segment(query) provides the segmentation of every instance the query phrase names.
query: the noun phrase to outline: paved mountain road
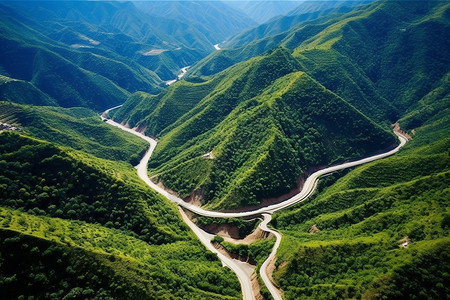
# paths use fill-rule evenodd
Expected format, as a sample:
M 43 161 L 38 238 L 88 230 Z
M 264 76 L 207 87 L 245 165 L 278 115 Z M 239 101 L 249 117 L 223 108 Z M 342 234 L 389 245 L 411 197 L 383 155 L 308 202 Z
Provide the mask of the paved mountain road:
M 267 266 L 275 257 L 278 248 L 281 242 L 281 234 L 267 227 L 271 219 L 271 214 L 277 211 L 288 207 L 305 200 L 314 192 L 320 177 L 333 172 L 367 163 L 387 157 L 397 153 L 399 149 L 405 145 L 408 139 L 400 133 L 394 132 L 398 137 L 400 143 L 396 148 L 384 153 L 368 157 L 363 159 L 334 166 L 317 171 L 310 175 L 305 182 L 301 191 L 292 197 L 282 202 L 257 209 L 243 212 L 219 212 L 207 210 L 185 202 L 181 199 L 171 194 L 151 181 L 148 176 L 147 168 L 148 162 L 157 144 L 157 141 L 111 120 L 106 120 L 108 124 L 115 126 L 140 137 L 149 142 L 150 146 L 137 167 L 136 165 L 138 175 L 145 183 L 171 201 L 190 211 L 199 215 L 211 217 L 224 218 L 252 217 L 262 215 L 265 219 L 260 225 L 261 230 L 274 234 L 277 240 L 269 257 L 263 264 L 260 270 L 262 279 L 271 293 L 274 299 L 282 299 L 277 288 L 272 283 L 267 274 Z M 238 264 L 236 260 L 229 259 L 217 251 L 210 242 L 212 236 L 210 236 L 199 228 L 182 213 L 185 222 L 194 232 L 208 249 L 213 252 L 217 253 L 222 262 L 233 270 L 237 275 L 241 284 L 244 300 L 254 299 L 250 277 L 244 268 Z M 102 119 L 106 118 L 106 113 L 112 109 L 109 109 L 102 114 Z

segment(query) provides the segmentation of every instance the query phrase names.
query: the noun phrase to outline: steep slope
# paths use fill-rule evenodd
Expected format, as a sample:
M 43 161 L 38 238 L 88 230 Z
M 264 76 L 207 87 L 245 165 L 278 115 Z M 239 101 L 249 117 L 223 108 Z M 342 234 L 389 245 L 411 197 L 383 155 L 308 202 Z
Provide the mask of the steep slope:
M 295 9 L 289 11 L 289 13 L 284 13 L 279 16 L 251 29 L 242 32 L 236 35 L 231 39 L 220 45 L 225 49 L 242 47 L 261 39 L 265 39 L 270 36 L 274 36 L 290 30 L 292 28 L 303 22 L 316 19 L 322 18 L 331 14 L 335 16 L 341 13 L 349 12 L 357 6 L 361 4 L 367 4 L 369 1 L 330 1 L 320 2 L 316 1 L 308 2 L 309 1 L 299 2 L 291 1 L 287 4 L 296 5 Z M 262 2 L 255 5 L 264 5 Z M 275 3 L 278 5 L 279 1 Z
M 344 13 L 349 11 L 360 5 L 362 1 L 328 1 L 324 2 L 316 1 L 311 2 L 303 2 L 295 9 L 287 15 L 278 17 L 265 23 L 240 33 L 230 39 L 221 45 L 221 51 L 214 52 L 201 61 L 190 69 L 191 76 L 196 76 L 200 77 L 215 74 L 233 65 L 233 64 L 247 60 L 255 56 L 262 55 L 281 45 L 290 49 L 294 49 L 301 41 L 311 37 L 319 33 L 331 24 L 342 17 Z M 294 38 L 296 44 L 291 42 Z
M 344 67 L 344 71 L 349 70 L 352 66 L 360 69 L 373 85 L 381 96 L 388 100 L 402 112 L 406 111 L 426 94 L 432 90 L 448 71 L 450 59 L 447 51 L 441 51 L 449 46 L 449 30 L 450 22 L 449 18 L 450 4 L 443 2 L 406 2 L 380 1 L 354 12 L 345 19 L 330 26 L 323 32 L 304 42 L 295 50 L 294 54 L 307 64 L 314 65 L 311 75 L 329 88 L 349 100 L 358 108 L 364 106 L 357 104 L 355 97 L 347 97 L 348 92 L 338 92 L 346 88 L 346 80 L 342 80 L 342 76 L 321 70 L 329 63 L 339 64 L 342 56 L 348 59 L 351 67 Z
M 285 194 L 297 186 L 297 178 L 313 166 L 326 165 L 347 158 L 360 157 L 392 145 L 395 141 L 391 136 L 376 126 L 343 101 L 326 90 L 304 73 L 292 73 L 277 80 L 260 95 L 242 103 L 210 132 L 206 132 L 194 139 L 195 143 L 189 142 L 178 148 L 182 151 L 175 155 L 154 171 L 168 187 L 180 192 L 184 197 L 199 189 L 209 207 L 218 208 L 233 208 L 260 204 L 261 200 Z M 164 136 L 161 140 L 161 152 L 155 152 L 155 162 L 162 158 L 164 147 L 167 140 Z M 187 130 L 168 132 L 167 137 L 180 141 L 170 134 L 184 135 Z M 211 152 L 212 161 L 200 156 L 207 152 Z
M 0 284 L 4 295 L 11 297 L 28 296 L 58 298 L 78 295 L 126 298 L 131 297 L 164 299 L 168 296 L 193 299 L 210 298 L 238 298 L 240 285 L 227 269 L 222 268 L 217 258 L 208 254 L 186 226 L 182 223 L 174 206 L 142 185 L 130 165 L 98 159 L 85 154 L 13 133 L 3 131 L 0 135 L 0 162 L 2 169 L 0 180 L 0 253 L 2 258 L 8 261 L 0 266 Z
M 56 101 L 48 95 L 44 93 L 33 85 L 33 84 L 24 80 L 13 79 L 6 76 L 0 75 L 0 99 L 12 102 L 21 103 L 21 104 L 28 103 L 32 99 L 31 103 L 38 105 L 57 105 Z
M 107 78 L 88 71 L 79 67 L 56 53 L 44 48 L 17 41 L 10 40 L 2 37 L 0 51 L 4 54 L 0 62 L 3 72 L 10 82 L 20 80 L 23 84 L 28 83 L 29 88 L 20 93 L 14 89 L 3 88 L 3 100 L 7 99 L 16 102 L 31 104 L 42 104 L 51 105 L 56 103 L 61 106 L 84 106 L 99 110 L 123 102 L 129 93 Z M 33 96 L 35 93 L 38 97 L 27 98 L 26 90 L 31 90 Z
M 368 116 L 380 122 L 387 120 L 394 121 L 405 112 L 411 109 L 419 99 L 439 85 L 448 71 L 449 60 L 448 51 L 443 51 L 448 45 L 449 3 L 437 1 L 427 2 L 378 1 L 358 8 L 346 14 L 330 15 L 299 23 L 287 31 L 256 40 L 247 45 L 233 49 L 220 51 L 209 56 L 191 69 L 191 76 L 202 78 L 222 70 L 237 62 L 259 54 L 279 45 L 294 50 L 293 55 L 298 58 L 302 71 L 306 72 L 326 87 L 345 99 Z M 279 25 L 275 22 L 260 27 L 262 31 L 277 32 Z
M 180 83 L 168 90 L 172 95 L 176 93 L 180 98 L 160 97 L 144 97 L 134 111 L 142 116 L 148 114 L 154 118 L 138 123 L 150 135 L 161 137 L 150 163 L 151 172 L 168 187 L 180 193 L 183 198 L 195 193 L 199 195 L 201 200 L 211 208 L 233 208 L 260 204 L 263 199 L 280 196 L 297 187 L 297 178 L 311 168 L 329 164 L 344 159 L 360 157 L 393 145 L 396 139 L 361 114 L 343 100 L 330 92 L 306 74 L 297 71 L 300 66 L 286 50 L 278 49 L 269 55 L 255 58 L 224 72 L 204 83 Z M 158 114 L 170 103 L 184 103 L 183 95 L 193 95 L 200 96 L 206 94 L 201 100 L 194 100 L 197 104 L 174 122 L 167 122 L 167 127 L 160 126 L 166 115 Z M 129 109 L 137 99 L 132 97 L 130 106 L 118 109 L 117 114 L 127 115 Z M 206 153 L 211 153 L 209 158 L 201 156 Z M 171 104 L 172 110 L 178 106 Z M 190 91 L 181 93 L 183 89 Z
M 170 88 L 163 92 L 155 96 L 144 92 L 138 92 L 130 96 L 121 108 L 112 112 L 111 115 L 125 123 L 132 128 L 136 127 L 147 132 L 152 135 L 158 135 L 165 128 L 169 126 L 176 121 L 182 116 L 190 111 L 202 99 L 209 94 L 214 87 L 220 82 L 222 77 L 218 77 L 203 83 L 195 84 L 184 81 L 177 82 Z

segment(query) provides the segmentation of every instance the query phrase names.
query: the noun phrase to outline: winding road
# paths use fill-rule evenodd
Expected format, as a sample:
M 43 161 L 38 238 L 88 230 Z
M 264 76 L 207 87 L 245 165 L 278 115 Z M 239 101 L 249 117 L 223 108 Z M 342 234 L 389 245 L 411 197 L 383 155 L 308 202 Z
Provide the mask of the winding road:
M 261 230 L 268 232 L 272 234 L 276 237 L 276 241 L 268 258 L 265 260 L 260 269 L 260 275 L 264 283 L 270 292 L 274 300 L 282 300 L 279 290 L 276 288 L 268 274 L 267 269 L 270 263 L 275 259 L 277 251 L 281 243 L 282 235 L 278 232 L 272 229 L 267 226 L 270 221 L 271 221 L 272 217 L 270 214 L 263 214 L 264 219 L 260 226 Z
M 148 185 L 153 189 L 164 196 L 171 201 L 176 203 L 180 206 L 196 214 L 209 217 L 226 218 L 251 217 L 262 215 L 264 219 L 259 226 L 264 231 L 274 234 L 276 238 L 276 242 L 271 253 L 262 266 L 260 270 L 261 277 L 275 300 L 282 299 L 279 291 L 273 284 L 267 273 L 267 268 L 270 263 L 275 257 L 282 238 L 281 233 L 271 229 L 267 225 L 271 220 L 271 214 L 277 211 L 288 207 L 305 200 L 313 193 L 321 176 L 340 170 L 360 165 L 390 156 L 398 152 L 400 148 L 404 146 L 408 140 L 405 136 L 397 132 L 394 132 L 401 143 L 395 148 L 387 152 L 372 156 L 363 159 L 334 166 L 317 171 L 310 175 L 305 182 L 301 191 L 292 197 L 282 202 L 257 209 L 243 212 L 221 212 L 206 210 L 200 207 L 187 203 L 182 199 L 171 194 L 150 180 L 148 176 L 147 168 L 148 162 L 158 142 L 153 139 L 115 122 L 109 119 L 105 119 L 108 112 L 121 106 L 117 106 L 104 112 L 101 116 L 108 124 L 115 126 L 140 137 L 149 142 L 150 146 L 146 153 L 136 168 L 139 177 Z M 249 300 L 255 298 L 252 287 L 250 276 L 240 264 L 236 260 L 230 259 L 219 252 L 213 246 L 210 242 L 213 236 L 208 234 L 199 228 L 182 213 L 183 219 L 186 223 L 194 232 L 206 247 L 209 250 L 217 254 L 222 263 L 235 272 L 239 279 L 241 286 L 244 300 Z

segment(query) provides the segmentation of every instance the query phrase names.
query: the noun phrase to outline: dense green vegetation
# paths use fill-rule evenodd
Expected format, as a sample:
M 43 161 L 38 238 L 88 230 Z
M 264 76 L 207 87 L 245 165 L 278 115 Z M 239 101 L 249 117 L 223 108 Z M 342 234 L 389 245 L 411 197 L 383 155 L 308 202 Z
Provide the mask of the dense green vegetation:
M 148 170 L 155 181 L 159 181 L 183 197 L 197 196 L 208 209 L 235 209 L 259 205 L 266 200 L 279 200 L 297 188 L 302 178 L 315 169 L 387 150 L 397 143 L 388 126 L 396 121 L 414 137 L 396 156 L 323 178 L 314 197 L 289 210 L 275 214 L 273 223 L 284 235 L 276 264 L 275 279 L 288 299 L 328 299 L 341 298 L 388 299 L 445 298 L 449 296 L 450 187 L 449 51 L 450 3 L 439 1 L 379 1 L 352 9 L 345 3 L 314 3 L 236 36 L 227 43 L 229 49 L 213 52 L 213 45 L 228 33 L 249 23 L 239 13 L 224 19 L 225 9 L 216 12 L 218 18 L 200 21 L 205 13 L 195 9 L 195 3 L 165 3 L 146 10 L 155 14 L 151 18 L 130 3 L 88 2 L 7 2 L 0 4 L 0 95 L 0 107 L 0 120 L 21 128 L 22 132 L 0 132 L 0 288 L 7 298 L 74 298 L 239 299 L 239 281 L 208 252 L 181 221 L 175 206 L 142 185 L 131 165 L 137 164 L 146 147 L 145 142 L 102 123 L 96 112 L 126 102 L 110 116 L 159 140 Z M 273 246 L 273 239 L 246 245 L 236 245 L 214 238 L 230 252 L 260 264 Z M 243 236 L 251 232 L 256 223 L 239 220 L 214 220 L 198 217 L 198 226 L 220 226 L 226 222 Z M 209 56 L 191 68 L 186 78 L 165 89 L 164 80 L 174 79 L 180 68 L 195 63 L 210 52 Z M 207 3 L 208 10 L 224 4 Z M 216 21 L 217 31 L 205 24 Z
M 20 208 L 34 214 L 85 221 L 91 223 L 97 223 L 110 227 L 130 231 L 144 240 L 154 243 L 163 243 L 181 239 L 185 231 L 177 232 L 170 228 L 169 224 L 176 220 L 176 214 L 174 210 L 167 210 L 163 207 L 156 209 L 159 204 L 154 195 L 144 189 L 127 185 L 128 180 L 122 177 L 129 176 L 132 171 L 128 170 L 123 174 L 114 174 L 114 170 L 108 171 L 108 165 L 104 165 L 105 170 L 99 173 L 102 162 L 93 159 L 88 163 L 84 163 L 71 155 L 50 144 L 36 141 L 15 134 L 3 133 L 0 137 L 2 146 L 0 151 L 2 168 L 1 185 L 2 205 L 14 208 Z M 157 221 L 169 225 L 160 228 L 151 223 Z M 149 210 L 155 210 L 152 215 L 153 222 L 149 220 Z
M 413 106 L 426 94 L 437 87 L 440 81 L 445 81 L 449 62 L 448 51 L 441 50 L 448 48 L 449 33 L 448 3 L 442 2 L 417 1 L 413 3 L 398 1 L 376 1 L 375 3 L 355 9 L 345 14 L 345 3 L 334 11 L 325 9 L 309 14 L 309 20 L 297 23 L 291 27 L 292 16 L 286 16 L 255 28 L 235 37 L 230 43 L 231 48 L 212 54 L 191 69 L 191 75 L 203 78 L 221 71 L 236 63 L 267 52 L 280 45 L 292 51 L 301 65 L 300 70 L 306 72 L 327 88 L 345 99 L 365 114 L 379 122 L 394 121 Z M 300 14 L 299 18 L 308 16 Z
M 141 299 L 145 297 L 145 292 L 133 283 L 127 281 L 124 277 L 115 275 L 109 266 L 101 261 L 108 260 L 108 255 L 95 254 L 62 244 L 54 243 L 27 235 L 19 234 L 13 231 L 2 230 L 0 236 L 2 265 L 0 275 L 0 285 L 2 286 L 3 296 L 9 299 L 15 298 L 24 299 L 31 297 L 51 299 L 67 299 L 79 297 L 94 298 L 124 298 L 131 297 Z M 115 263 L 116 259 L 109 255 L 111 261 L 109 264 Z M 119 260 L 122 264 L 124 261 Z
M 192 94 L 211 90 L 186 113 L 166 128 L 151 127 L 147 133 L 161 137 L 150 172 L 185 198 L 193 192 L 202 195 L 206 205 L 212 209 L 258 204 L 260 199 L 281 195 L 296 185 L 296 178 L 286 174 L 301 174 L 313 166 L 320 166 L 366 155 L 372 150 L 381 150 L 389 145 L 389 138 L 378 138 L 371 119 L 385 127 L 400 118 L 400 125 L 414 136 L 398 156 L 357 168 L 329 188 L 325 182 L 316 198 L 290 211 L 277 214 L 273 222 L 285 234 L 277 263 L 276 279 L 288 299 L 316 298 L 422 298 L 427 295 L 432 298 L 445 298 L 448 293 L 448 251 L 449 247 L 448 226 L 449 147 L 448 52 L 450 5 L 445 2 L 420 2 L 378 1 L 345 14 L 313 18 L 276 35 L 265 37 L 243 47 L 216 52 L 192 68 L 184 87 L 189 86 Z M 364 114 L 361 121 L 337 99 L 342 99 Z M 208 103 L 213 103 L 217 111 L 209 114 Z M 362 147 L 363 136 L 374 143 Z M 168 98 L 153 104 L 152 109 L 167 102 Z M 139 103 L 139 112 L 145 115 L 146 107 Z M 265 74 L 264 64 L 275 73 Z M 263 54 L 240 64 L 234 63 Z M 122 115 L 134 112 L 124 108 Z M 363 133 L 355 139 L 350 133 Z M 223 78 L 234 84 L 223 85 Z M 230 246 L 237 253 L 245 250 Z M 336 178 L 328 177 L 325 181 L 334 182 Z M 254 89 L 245 89 L 246 82 Z M 213 153 L 205 159 L 202 154 Z
M 346 12 L 358 5 L 358 1 L 345 2 L 335 1 L 328 1 L 324 2 L 306 2 L 299 6 L 288 15 L 279 17 L 243 32 L 235 36 L 223 44 L 224 49 L 220 51 L 212 53 L 191 68 L 189 77 L 194 78 L 198 77 L 203 78 L 210 75 L 218 73 L 235 64 L 249 59 L 255 56 L 266 54 L 281 45 L 289 49 L 293 49 L 306 39 L 318 34 L 328 26 L 333 23 Z
M 254 231 L 259 223 L 259 220 L 256 219 L 252 220 L 246 220 L 238 218 L 213 218 L 209 217 L 197 216 L 195 220 L 196 225 L 202 228 L 211 225 L 217 225 L 215 226 L 225 225 L 228 227 L 233 227 L 237 228 L 238 234 L 239 235 L 234 238 L 239 239 L 243 239 Z
M 138 92 L 130 96 L 121 108 L 111 112 L 110 115 L 115 118 L 126 122 L 131 127 L 143 128 L 148 133 L 152 135 L 156 135 L 176 121 L 182 116 L 190 111 L 202 99 L 208 94 L 210 90 L 220 82 L 216 79 L 200 84 L 194 84 L 183 81 L 175 83 L 171 88 L 157 95 L 153 95 L 146 93 Z
M 72 293 L 85 293 L 94 298 L 110 297 L 124 299 L 134 295 L 141 299 L 174 297 L 178 299 L 203 299 L 208 297 L 230 299 L 239 298 L 239 284 L 228 271 L 222 268 L 216 256 L 204 251 L 203 247 L 190 236 L 184 241 L 162 245 L 153 246 L 121 232 L 78 221 L 69 221 L 53 218 L 45 218 L 29 215 L 15 211 L 2 209 L 2 232 L 2 257 L 9 261 L 0 267 L 1 275 L 2 291 L 15 298 L 21 295 L 49 297 L 53 299 Z M 24 269 L 16 268 L 23 265 Z M 19 254 L 24 254 L 26 260 Z
M 202 195 L 204 204 L 213 209 L 258 205 L 262 199 L 281 196 L 296 187 L 298 177 L 313 168 L 360 157 L 385 149 L 394 144 L 394 140 L 371 121 L 377 122 L 385 129 L 401 117 L 401 125 L 408 129 L 420 126 L 429 118 L 445 116 L 448 109 L 448 52 L 439 50 L 450 41 L 448 13 L 450 5 L 443 2 L 405 4 L 389 1 L 378 1 L 343 14 L 344 9 L 316 15 L 282 33 L 267 37 L 245 47 L 249 54 L 243 56 L 240 48 L 218 52 L 197 65 L 191 71 L 193 75 L 159 96 L 133 95 L 116 114 L 116 118 L 144 128 L 147 134 L 160 138 L 150 165 L 150 173 L 184 198 L 194 193 Z M 273 39 L 271 47 L 282 45 L 273 50 L 264 49 L 265 54 L 235 65 L 234 55 L 243 59 L 262 53 L 258 43 L 267 44 L 267 39 Z M 220 66 L 217 70 L 206 71 L 199 76 L 198 69 L 209 66 Z M 201 156 L 211 152 L 213 159 L 205 159 Z M 383 18 L 383 25 L 373 25 Z M 220 59 L 215 63 L 209 64 L 210 59 Z M 416 75 L 404 76 L 405 72 Z M 359 115 L 355 108 L 366 116 Z
M 12 298 L 32 296 L 57 299 L 79 295 L 97 298 L 127 298 L 131 297 L 164 299 L 169 295 L 178 298 L 234 298 L 239 296 L 239 283 L 227 270 L 223 269 L 215 256 L 207 253 L 186 226 L 182 223 L 174 206 L 142 185 L 130 165 L 101 159 L 11 132 L 2 132 L 0 136 L 0 162 L 1 166 L 0 187 L 1 260 L 8 261 L 0 266 L 0 283 L 4 292 Z
M 275 239 L 271 239 L 267 240 L 266 239 L 262 239 L 249 244 L 236 244 L 225 241 L 219 242 L 229 253 L 237 255 L 240 259 L 244 259 L 250 263 L 256 264 L 259 268 L 269 255 L 271 252 L 275 242 Z
M 10 124 L 14 124 L 28 134 L 37 138 L 61 145 L 66 146 L 92 154 L 98 157 L 113 160 L 127 161 L 134 165 L 138 163 L 140 158 L 145 151 L 148 145 L 145 141 L 135 136 L 126 133 L 119 129 L 103 123 L 98 115 L 89 109 L 77 108 L 42 107 L 13 104 L 9 102 L 0 102 L 0 121 Z
M 302 26 L 315 24 L 316 19 L 321 19 L 321 22 L 327 18 L 336 17 L 340 14 L 350 11 L 358 5 L 361 5 L 361 1 L 324 1 L 319 3 L 306 1 L 305 3 L 300 3 L 293 1 L 265 1 L 265 3 L 259 2 L 246 5 L 248 10 L 252 6 L 263 7 L 266 5 L 273 6 L 272 10 L 263 9 L 265 14 L 273 14 L 275 9 L 281 9 L 285 6 L 290 6 L 291 10 L 288 14 L 283 13 L 275 14 L 270 18 L 266 22 L 242 32 L 236 35 L 231 39 L 222 44 L 225 50 L 234 49 L 254 44 L 264 40 L 265 48 L 273 43 L 269 40 L 280 40 L 286 37 L 286 32 L 290 32 L 292 28 L 297 28 Z M 253 11 L 250 13 L 259 13 Z
M 205 203 L 211 208 L 233 208 L 259 204 L 262 199 L 283 195 L 296 187 L 298 177 L 311 167 L 331 164 L 350 158 L 357 158 L 395 145 L 394 137 L 368 119 L 306 74 L 296 71 L 300 66 L 287 50 L 281 48 L 264 57 L 258 57 L 236 66 L 203 83 L 180 83 L 170 88 L 162 97 L 140 96 L 131 98 L 122 108 L 117 110 L 114 116 L 126 116 L 132 106 L 138 103 L 132 114 L 133 118 L 147 111 L 151 114 L 136 125 L 146 128 L 146 134 L 161 137 L 150 162 L 151 172 L 169 188 L 178 192 L 181 197 L 186 197 L 195 191 L 201 194 Z M 191 96 L 195 99 L 190 107 L 185 104 L 183 95 L 188 100 Z M 212 151 L 212 155 L 209 159 L 201 156 Z M 178 115 L 176 122 L 168 122 Z

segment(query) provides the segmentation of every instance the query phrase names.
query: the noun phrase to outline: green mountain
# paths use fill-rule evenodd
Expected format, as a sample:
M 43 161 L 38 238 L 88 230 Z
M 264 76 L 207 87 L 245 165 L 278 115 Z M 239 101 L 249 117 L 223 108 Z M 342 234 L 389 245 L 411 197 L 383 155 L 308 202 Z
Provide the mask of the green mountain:
M 311 66 L 311 75 L 331 90 L 342 96 L 369 116 L 376 117 L 373 113 L 366 112 L 363 107 L 378 106 L 378 110 L 385 110 L 389 119 L 389 111 L 385 99 L 393 105 L 401 115 L 412 108 L 420 99 L 437 86 L 447 73 L 450 60 L 448 52 L 439 50 L 448 46 L 449 18 L 450 4 L 443 2 L 420 2 L 380 1 L 349 14 L 345 20 L 335 23 L 319 34 L 305 41 L 295 50 L 293 55 L 299 57 L 303 63 Z M 358 83 L 359 78 L 368 83 L 368 87 L 363 83 Z M 357 84 L 347 83 L 351 79 Z M 380 116 L 384 113 L 372 111 Z M 356 76 L 358 72 L 362 72 L 361 76 Z M 358 99 L 365 99 L 360 104 Z M 371 98 L 371 93 L 377 93 Z M 393 14 L 398 11 L 402 14 Z
M 130 3 L 93 1 L 0 2 L 0 121 L 18 127 L 21 131 L 0 131 L 0 290 L 7 299 L 43 298 L 48 299 L 90 298 L 136 299 L 240 299 L 240 286 L 237 278 L 197 241 L 194 235 L 182 221 L 174 204 L 147 188 L 132 169 L 147 148 L 142 140 L 103 123 L 96 112 L 123 103 L 122 107 L 109 112 L 115 120 L 159 139 L 148 168 L 152 180 L 212 210 L 230 210 L 260 206 L 281 201 L 298 190 L 307 175 L 320 168 L 392 149 L 398 143 L 389 126 L 396 121 L 412 138 L 396 156 L 321 178 L 317 192 L 311 199 L 273 215 L 273 224 L 284 236 L 275 262 L 274 279 L 287 299 L 328 299 L 339 298 L 388 299 L 446 298 L 449 293 L 449 252 L 450 84 L 449 30 L 450 3 L 442 1 L 378 1 L 365 5 L 316 1 L 229 39 L 228 49 L 213 52 L 212 44 L 249 23 L 247 19 L 219 3 L 209 2 L 199 10 L 197 4 L 174 1 L 156 4 L 152 9 Z M 226 249 L 261 264 L 273 244 L 273 240 L 264 240 L 248 245 L 222 244 Z M 240 236 L 248 234 L 257 222 L 200 218 L 196 224 L 217 228 L 229 222 Z M 164 81 L 175 77 L 181 67 L 194 64 L 185 78 L 166 88 Z
M 306 72 L 326 87 L 345 99 L 368 116 L 380 122 L 387 120 L 393 122 L 436 86 L 444 77 L 448 71 L 449 57 L 446 51 L 442 51 L 448 44 L 449 36 L 448 3 L 438 1 L 426 2 L 379 1 L 353 10 L 346 14 L 331 11 L 325 15 L 298 23 L 287 31 L 276 33 L 280 26 L 275 22 L 270 26 L 262 25 L 259 30 L 269 32 L 274 31 L 276 34 L 259 38 L 257 29 L 253 30 L 254 40 L 250 43 L 252 34 L 248 36 L 249 42 L 245 45 L 217 52 L 207 57 L 190 70 L 190 76 L 203 78 L 217 73 L 238 62 L 267 52 L 280 45 L 291 50 L 302 66 L 301 70 Z M 235 36 L 236 42 L 240 39 L 245 37 Z
M 208 254 L 186 226 L 181 222 L 175 206 L 143 185 L 130 165 L 96 158 L 87 154 L 10 132 L 1 132 L 0 161 L 1 166 L 0 187 L 0 253 L 3 262 L 0 267 L 0 282 L 3 296 L 9 298 L 38 297 L 55 299 L 75 297 L 100 297 L 154 299 L 165 299 L 169 296 L 181 299 L 194 299 L 215 298 L 234 299 L 239 297 L 239 283 L 227 269 L 223 268 L 215 255 Z
M 220 45 L 225 49 L 231 49 L 243 47 L 258 40 L 265 39 L 281 34 L 299 25 L 304 25 L 303 22 L 318 19 L 322 19 L 323 23 L 323 17 L 330 15 L 335 17 L 343 13 L 349 12 L 359 5 L 368 3 L 368 1 L 307 1 L 303 2 L 285 1 L 286 5 L 295 5 L 295 8 L 277 17 L 272 18 L 260 25 L 241 32 Z M 261 6 L 269 4 L 269 0 L 264 2 L 248 2 L 247 5 L 257 5 Z M 280 1 L 275 1 L 270 4 L 278 6 Z M 280 39 L 280 36 L 275 39 Z
M 263 55 L 282 45 L 287 48 L 293 50 L 301 41 L 320 33 L 328 26 L 344 18 L 345 13 L 360 5 L 362 1 L 328 1 L 324 2 L 316 1 L 302 3 L 287 15 L 274 18 L 268 22 L 242 32 L 236 35 L 221 45 L 223 49 L 212 53 L 190 69 L 190 77 L 197 77 L 209 76 L 217 73 L 235 64 L 249 59 L 255 56 Z M 294 43 L 290 43 L 293 39 Z
M 448 42 L 448 20 L 447 16 L 450 6 L 444 2 L 406 4 L 401 2 L 380 1 L 356 9 L 346 14 L 340 14 L 335 18 L 330 15 L 301 23 L 282 40 L 282 46 L 260 57 L 256 57 L 220 72 L 206 72 L 209 76 L 196 76 L 196 71 L 206 66 L 203 62 L 193 68 L 191 76 L 159 95 L 135 94 L 114 114 L 115 118 L 133 127 L 137 126 L 150 135 L 160 138 L 150 165 L 150 174 L 183 197 L 195 195 L 211 208 L 236 208 L 240 206 L 257 205 L 264 199 L 278 197 L 296 188 L 299 175 L 308 173 L 311 168 L 335 163 L 340 160 L 361 157 L 394 145 L 394 139 L 372 122 L 387 126 L 403 116 L 411 120 L 413 115 L 406 117 L 408 112 L 421 105 L 429 107 L 434 98 L 418 102 L 427 92 L 443 93 L 449 57 L 445 51 L 435 52 Z M 343 109 L 339 114 L 347 116 L 341 121 L 334 121 L 328 110 L 341 100 Z M 438 109 L 449 107 L 446 100 L 438 100 L 440 105 L 414 116 L 423 119 Z M 400 70 L 422 75 L 401 77 Z M 363 136 L 374 137 L 373 144 L 363 143 Z M 203 159 L 203 155 L 211 152 L 215 159 Z M 320 99 L 324 109 L 316 107 L 315 99 Z M 373 26 L 380 18 L 384 25 Z M 277 151 L 285 154 L 277 161 Z M 397 87 L 395 95 L 389 92 L 392 87 Z M 425 66 L 429 63 L 438 67 L 430 69 Z M 405 43 L 410 40 L 422 48 Z M 307 73 L 301 76 L 293 76 L 300 71 Z M 397 10 L 403 10 L 401 15 L 392 14 Z M 406 23 L 410 24 L 408 29 L 403 30 Z M 384 63 L 375 65 L 375 59 Z M 259 48 L 251 44 L 248 49 Z M 404 95 L 410 95 L 406 103 Z M 417 50 L 406 50 L 407 46 Z
M 181 82 L 167 90 L 161 97 L 136 94 L 112 115 L 119 117 L 128 114 L 130 119 L 122 120 L 132 127 L 137 126 L 144 129 L 147 134 L 161 138 L 150 163 L 151 173 L 168 187 L 186 197 L 193 193 L 201 195 L 203 203 L 212 208 L 234 208 L 259 204 L 264 199 L 281 196 L 296 188 L 299 175 L 308 173 L 311 168 L 363 156 L 392 146 L 396 143 L 393 136 L 372 122 L 342 99 L 329 91 L 305 73 L 297 71 L 301 66 L 286 50 L 278 49 L 269 55 L 255 58 L 232 68 L 203 83 L 191 83 Z M 206 159 L 201 155 L 212 152 L 213 159 Z M 151 116 L 135 123 L 140 117 L 146 115 Z

